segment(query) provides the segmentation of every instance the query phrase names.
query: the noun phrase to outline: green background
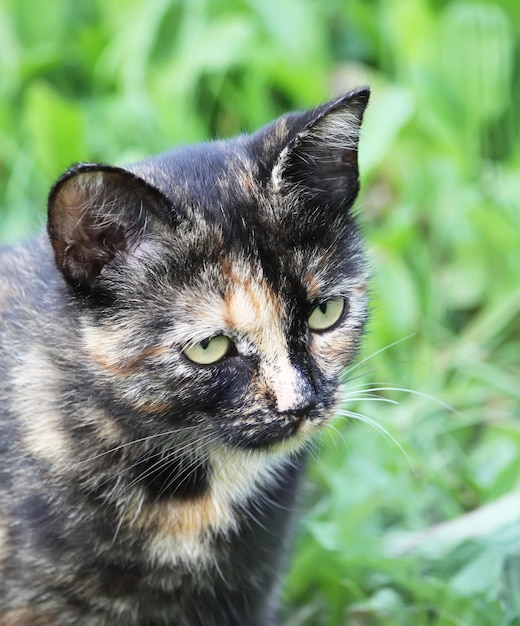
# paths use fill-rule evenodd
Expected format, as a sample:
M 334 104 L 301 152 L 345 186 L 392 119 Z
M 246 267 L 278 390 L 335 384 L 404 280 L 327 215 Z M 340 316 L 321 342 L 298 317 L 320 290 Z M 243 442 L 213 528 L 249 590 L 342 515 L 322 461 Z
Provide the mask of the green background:
M 122 164 L 175 145 L 252 130 L 290 109 L 309 107 L 360 84 L 371 84 L 373 94 L 364 129 L 360 156 L 363 188 L 358 205 L 368 244 L 372 274 L 372 318 L 359 364 L 347 372 L 345 414 L 315 448 L 292 565 L 284 590 L 285 625 L 502 626 L 520 624 L 520 279 L 520 3 L 449 0 L 185 0 L 0 0 L 0 239 L 12 243 L 44 225 L 46 194 L 54 179 L 74 160 Z

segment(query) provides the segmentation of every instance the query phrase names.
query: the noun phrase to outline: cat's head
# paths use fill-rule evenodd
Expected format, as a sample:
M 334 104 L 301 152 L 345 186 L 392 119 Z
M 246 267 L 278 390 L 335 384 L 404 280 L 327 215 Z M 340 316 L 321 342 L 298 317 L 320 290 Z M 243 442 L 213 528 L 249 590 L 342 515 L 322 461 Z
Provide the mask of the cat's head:
M 337 404 L 340 375 L 357 348 L 366 319 L 366 270 L 352 206 L 359 190 L 357 156 L 360 127 L 369 92 L 363 88 L 310 111 L 286 115 L 251 136 L 178 149 L 123 169 L 99 164 L 80 164 L 69 169 L 56 184 L 50 193 L 48 231 L 58 269 L 71 298 L 82 351 L 82 372 L 119 424 L 137 436 L 168 429 L 194 434 L 201 445 L 219 443 L 235 449 L 279 450 L 296 447 L 331 417 Z

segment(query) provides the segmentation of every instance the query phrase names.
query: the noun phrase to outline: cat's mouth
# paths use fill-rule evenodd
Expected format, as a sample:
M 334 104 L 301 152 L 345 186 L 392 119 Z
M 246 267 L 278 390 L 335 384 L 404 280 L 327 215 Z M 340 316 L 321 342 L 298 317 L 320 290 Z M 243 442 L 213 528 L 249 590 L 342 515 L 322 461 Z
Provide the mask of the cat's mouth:
M 277 455 L 286 455 L 297 451 L 307 444 L 320 432 L 327 426 L 336 414 L 341 403 L 336 394 L 331 394 L 327 402 L 320 401 L 309 410 L 302 412 L 271 413 L 267 415 L 251 416 L 239 424 L 235 423 L 234 438 L 233 447 L 249 450 L 256 450 Z
M 287 413 L 289 414 L 276 415 L 268 419 L 264 418 L 257 421 L 247 420 L 248 423 L 243 424 L 233 433 L 232 440 L 226 442 L 237 448 L 251 450 L 260 450 L 277 454 L 295 451 L 307 442 L 322 428 L 329 418 L 321 412 L 317 414 L 303 415 Z

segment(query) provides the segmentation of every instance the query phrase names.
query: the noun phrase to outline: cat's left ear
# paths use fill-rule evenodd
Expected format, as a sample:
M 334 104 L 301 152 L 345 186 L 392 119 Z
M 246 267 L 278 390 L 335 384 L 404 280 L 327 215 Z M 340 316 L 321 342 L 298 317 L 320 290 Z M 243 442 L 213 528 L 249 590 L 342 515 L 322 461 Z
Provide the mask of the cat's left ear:
M 288 184 L 311 198 L 315 198 L 322 204 L 332 205 L 339 208 L 351 205 L 359 190 L 358 149 L 360 130 L 364 112 L 368 103 L 370 92 L 366 87 L 357 90 L 304 114 L 299 118 L 293 118 L 296 122 L 304 124 L 303 128 L 298 129 L 281 152 L 273 169 L 272 176 L 275 188 L 282 189 Z
M 168 210 L 166 200 L 162 194 L 143 180 L 125 169 L 99 164 L 79 164 L 70 168 L 56 183 L 50 193 L 48 203 L 48 235 L 54 251 L 56 266 L 70 284 L 74 287 L 87 290 L 95 287 L 103 268 L 119 254 L 139 254 L 148 233 L 156 221 L 155 217 Z

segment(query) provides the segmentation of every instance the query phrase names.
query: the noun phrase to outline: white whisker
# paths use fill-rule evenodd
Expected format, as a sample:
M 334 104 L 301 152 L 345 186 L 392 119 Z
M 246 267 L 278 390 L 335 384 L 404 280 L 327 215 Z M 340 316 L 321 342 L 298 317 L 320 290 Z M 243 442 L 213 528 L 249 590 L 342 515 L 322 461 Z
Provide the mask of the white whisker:
M 407 340 L 415 336 L 415 333 L 411 333 L 411 334 L 395 341 L 372 353 L 363 359 L 347 369 L 345 373 L 347 376 L 353 371 L 357 369 L 370 360 L 379 354 Z
M 378 386 L 374 387 L 371 387 L 369 391 L 374 392 L 393 391 L 405 393 L 412 395 L 418 396 L 433 402 L 455 414 L 460 415 L 460 412 L 455 409 L 454 407 L 443 401 L 427 393 L 403 387 L 385 386 Z
M 157 438 L 183 433 L 183 432 L 195 429 L 195 426 L 187 426 L 189 427 L 178 428 L 153 434 L 151 435 L 120 444 L 103 452 L 77 462 L 72 465 L 75 467 L 85 464 L 112 453 L 125 448 L 139 443 L 143 443 Z
M 356 397 L 351 397 L 348 395 L 342 400 L 345 402 L 360 402 L 364 401 L 373 402 L 382 402 L 397 405 L 401 404 L 397 401 L 389 398 L 379 396 L 371 395 L 356 395 Z M 358 393 L 363 393 L 362 391 Z
M 413 464 L 409 456 L 403 447 L 398 441 L 385 427 L 375 420 L 365 415 L 358 412 L 343 409 L 342 408 L 338 414 L 339 417 L 349 417 L 358 421 L 365 423 L 373 428 L 386 439 L 395 445 L 402 453 L 413 471 L 415 472 Z

